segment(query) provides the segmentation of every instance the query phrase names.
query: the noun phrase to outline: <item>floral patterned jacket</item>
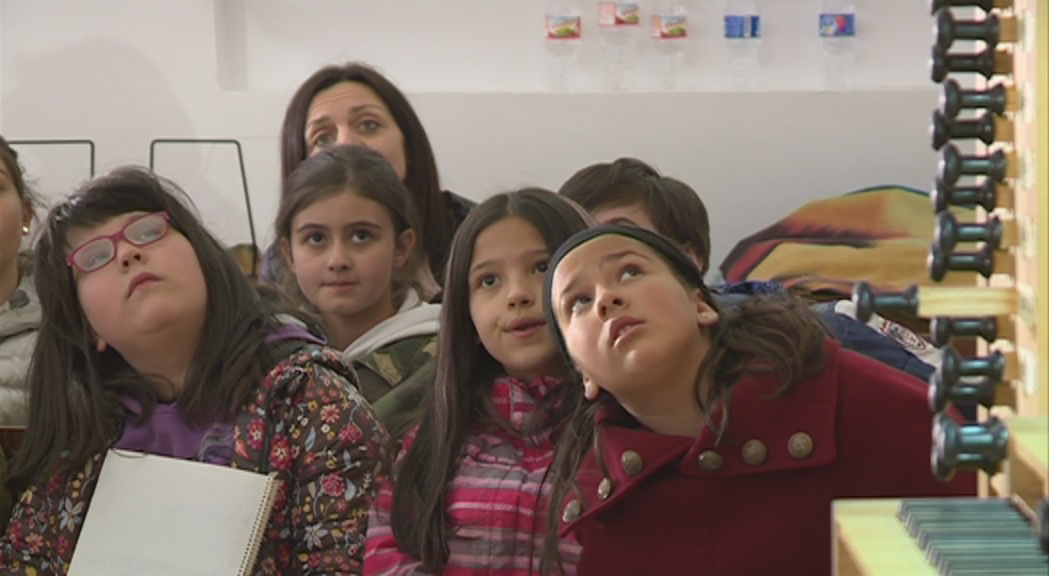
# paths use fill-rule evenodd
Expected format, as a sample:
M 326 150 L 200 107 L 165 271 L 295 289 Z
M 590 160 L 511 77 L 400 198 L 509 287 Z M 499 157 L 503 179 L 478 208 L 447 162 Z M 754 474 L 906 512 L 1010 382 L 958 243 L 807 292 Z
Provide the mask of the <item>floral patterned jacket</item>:
M 384 478 L 389 455 L 389 435 L 357 389 L 355 375 L 333 350 L 309 347 L 281 361 L 265 377 L 254 398 L 234 420 L 232 467 L 250 470 L 276 472 L 282 481 L 253 573 L 257 575 L 294 574 L 357 574 L 361 572 L 368 512 L 376 491 L 377 480 Z M 66 574 L 93 493 L 105 453 L 96 454 L 75 474 L 59 475 L 24 492 L 16 503 L 8 529 L 0 545 L 0 574 Z M 268 458 L 263 458 L 268 439 Z

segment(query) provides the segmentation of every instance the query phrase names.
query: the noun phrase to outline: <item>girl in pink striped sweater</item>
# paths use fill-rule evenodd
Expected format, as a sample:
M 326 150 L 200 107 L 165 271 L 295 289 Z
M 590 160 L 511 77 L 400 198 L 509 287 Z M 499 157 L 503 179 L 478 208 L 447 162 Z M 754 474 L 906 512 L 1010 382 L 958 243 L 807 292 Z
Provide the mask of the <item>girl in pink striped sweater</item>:
M 425 400 L 420 425 L 406 437 L 395 471 L 395 485 L 383 485 L 370 513 L 365 556 L 365 573 L 386 575 L 419 573 L 524 575 L 538 573 L 544 534 L 544 514 L 548 492 L 546 478 L 560 421 L 566 421 L 560 407 L 575 404 L 566 396 L 580 393 L 577 387 L 558 387 L 567 369 L 546 326 L 541 294 L 549 257 L 567 237 L 590 226 L 591 218 L 569 200 L 542 189 L 526 189 L 491 197 L 471 212 L 454 238 L 446 274 L 435 380 Z M 574 540 L 562 540 L 559 548 L 569 573 L 580 550 Z

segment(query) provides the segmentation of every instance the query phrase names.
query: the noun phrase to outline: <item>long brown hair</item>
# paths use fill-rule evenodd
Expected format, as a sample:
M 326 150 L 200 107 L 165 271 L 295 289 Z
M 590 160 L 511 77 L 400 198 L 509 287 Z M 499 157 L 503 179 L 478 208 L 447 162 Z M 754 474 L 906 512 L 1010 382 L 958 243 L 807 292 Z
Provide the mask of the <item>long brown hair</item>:
M 547 190 L 528 188 L 493 196 L 474 209 L 460 227 L 453 241 L 446 277 L 434 384 L 425 398 L 424 414 L 413 443 L 397 472 L 391 514 L 393 532 L 401 552 L 419 559 L 426 570 L 439 574 L 447 563 L 449 524 L 446 512 L 445 490 L 457 472 L 462 448 L 471 430 L 495 428 L 510 431 L 495 409 L 489 393 L 493 379 L 506 373 L 480 342 L 470 311 L 469 270 L 477 237 L 490 226 L 510 216 L 521 217 L 537 229 L 551 254 L 571 235 L 590 226 L 590 218 L 574 203 Z M 562 421 L 555 413 L 556 408 L 574 403 L 558 399 L 561 394 L 580 395 L 582 390 L 561 386 L 541 401 L 534 414 L 537 429 Z
M 353 82 L 370 88 L 387 107 L 403 136 L 406 171 L 403 182 L 411 194 L 421 219 L 421 232 L 418 243 L 426 248 L 430 267 L 437 276 L 443 269 L 456 225 L 444 204 L 435 157 L 425 129 L 407 98 L 392 82 L 371 66 L 360 62 L 349 62 L 341 65 L 329 65 L 318 70 L 303 82 L 293 96 L 287 107 L 281 131 L 281 177 L 283 183 L 308 155 L 304 132 L 310 105 L 317 94 L 341 82 Z
M 703 300 L 719 313 L 719 322 L 711 328 L 699 327 L 711 341 L 695 377 L 694 398 L 704 417 L 704 423 L 721 438 L 729 431 L 729 409 L 732 389 L 736 382 L 748 374 L 778 374 L 783 382 L 778 394 L 785 394 L 806 378 L 819 373 L 826 363 L 823 345 L 826 333 L 820 321 L 805 301 L 786 293 L 758 296 L 745 300 L 737 307 L 719 308 L 693 262 L 673 244 L 648 231 L 609 226 L 645 244 L 668 264 L 685 290 L 698 289 Z M 589 402 L 581 395 L 571 396 L 570 416 L 558 439 L 548 479 L 552 482 L 551 501 L 547 519 L 547 534 L 543 547 L 542 572 L 547 573 L 564 572 L 557 546 L 561 511 L 568 493 L 579 493 L 574 478 L 587 454 L 593 450 L 601 467 L 600 428 L 595 422 L 599 411 L 615 408 L 619 404 L 612 395 L 602 389 L 595 401 Z M 548 326 L 554 331 L 563 353 L 567 354 L 557 321 L 548 310 Z M 562 385 L 582 387 L 581 376 L 577 373 Z M 547 310 L 552 299 L 551 284 L 548 280 L 544 294 Z M 710 416 L 719 405 L 722 409 L 720 420 L 714 422 Z M 571 239 L 554 258 L 571 250 Z M 548 274 L 553 276 L 557 260 L 551 263 Z
M 189 421 L 204 423 L 232 417 L 245 402 L 271 366 L 278 360 L 264 342 L 265 335 L 278 326 L 276 305 L 263 298 L 218 241 L 202 225 L 187 196 L 173 183 L 140 168 L 124 167 L 87 182 L 67 200 L 49 211 L 36 251 L 34 276 L 43 316 L 28 376 L 29 420 L 25 441 L 13 464 L 7 485 L 17 492 L 52 475 L 75 470 L 118 438 L 127 414 L 119 398 L 126 396 L 136 400 L 143 407 L 142 418 L 147 419 L 158 399 L 144 376 L 133 369 L 115 349 L 98 352 L 91 337 L 91 328 L 79 301 L 73 274 L 66 261 L 70 232 L 100 224 L 118 215 L 135 211 L 168 213 L 173 230 L 183 235 L 193 248 L 204 277 L 207 293 L 205 324 L 178 403 Z

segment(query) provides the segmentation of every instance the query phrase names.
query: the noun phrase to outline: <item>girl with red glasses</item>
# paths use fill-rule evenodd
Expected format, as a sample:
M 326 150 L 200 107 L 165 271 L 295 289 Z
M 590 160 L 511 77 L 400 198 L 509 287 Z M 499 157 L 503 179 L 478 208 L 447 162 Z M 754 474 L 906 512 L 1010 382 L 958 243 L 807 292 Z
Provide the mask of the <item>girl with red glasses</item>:
M 356 378 L 335 352 L 322 347 L 306 325 L 260 294 L 190 209 L 184 194 L 173 184 L 141 169 L 123 168 L 91 181 L 48 214 L 36 253 L 35 272 L 44 318 L 29 375 L 29 423 L 25 443 L 13 464 L 8 486 L 20 492 L 7 533 L 0 542 L 0 573 L 66 574 L 103 464 L 111 447 L 265 473 L 275 472 L 281 482 L 253 573 L 348 573 L 361 571 L 366 514 L 374 495 L 376 480 L 385 476 L 388 434 L 356 387 Z

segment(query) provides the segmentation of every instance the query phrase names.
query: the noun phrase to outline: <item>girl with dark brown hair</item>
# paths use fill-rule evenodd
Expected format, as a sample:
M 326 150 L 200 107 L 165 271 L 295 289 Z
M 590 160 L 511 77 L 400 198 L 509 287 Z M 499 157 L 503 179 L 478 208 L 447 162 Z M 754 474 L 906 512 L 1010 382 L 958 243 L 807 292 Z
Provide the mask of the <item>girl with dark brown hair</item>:
M 547 320 L 562 351 L 578 371 L 578 380 L 564 383 L 582 389 L 559 441 L 551 473 L 554 486 L 544 562 L 546 570 L 556 571 L 558 538 L 575 536 L 583 548 L 577 571 L 582 574 L 831 574 L 831 500 L 841 498 L 972 495 L 975 491 L 975 475 L 963 473 L 947 484 L 934 479 L 929 466 L 932 421 L 924 382 L 850 351 L 829 339 L 807 304 L 786 294 L 751 298 L 731 309 L 718 308 L 692 259 L 664 237 L 637 227 L 606 225 L 574 235 L 552 256 L 544 296 Z
M 359 377 L 359 389 L 396 437 L 415 411 L 421 394 L 432 380 L 440 306 L 428 303 L 436 287 L 418 240 L 420 225 L 409 194 L 389 164 L 376 151 L 360 146 L 335 146 L 310 157 L 292 173 L 276 219 L 277 234 L 288 272 L 281 288 L 298 303 L 321 317 L 329 345 L 341 351 L 344 361 L 353 366 Z M 394 389 L 398 395 L 387 398 Z
M 26 375 L 40 320 L 40 306 L 32 278 L 31 255 L 27 247 L 38 199 L 26 182 L 16 151 L 0 135 L 0 426 L 24 426 L 27 418 L 28 404 L 25 388 Z
M 34 270 L 44 318 L 29 373 L 29 423 L 25 441 L 14 462 L 7 485 L 18 496 L 8 529 L 0 543 L 1 574 L 66 574 L 103 465 L 111 447 L 276 475 L 283 484 L 273 506 L 253 573 L 306 574 L 360 572 L 366 513 L 375 493 L 375 482 L 386 474 L 388 434 L 355 386 L 355 377 L 334 351 L 322 348 L 303 322 L 280 312 L 283 308 L 261 295 L 191 209 L 185 194 L 172 183 L 142 169 L 122 168 L 90 181 L 48 214 L 36 249 Z
M 367 574 L 384 575 L 431 573 L 449 576 L 466 574 L 523 575 L 537 572 L 544 529 L 542 518 L 548 490 L 545 480 L 562 417 L 560 407 L 570 403 L 561 394 L 578 395 L 579 389 L 559 386 L 567 370 L 545 325 L 541 294 L 550 255 L 563 240 L 591 224 L 587 215 L 571 201 L 543 189 L 526 189 L 491 197 L 470 213 L 454 240 L 447 273 L 435 378 L 424 403 L 422 422 L 407 437 L 396 466 L 393 485 L 384 484 L 370 514 L 365 566 Z M 569 538 L 559 546 L 569 570 L 579 549 Z
M 27 184 L 16 151 L 0 135 L 0 427 L 12 429 L 12 438 L 16 441 L 21 438 L 28 415 L 28 396 L 26 392 L 26 377 L 41 318 L 40 305 L 32 279 L 31 256 L 27 249 L 35 209 L 38 204 L 37 197 Z M 5 489 L 0 489 L 0 531 L 6 527 L 12 503 L 10 493 Z M 0 452 L 0 481 L 6 479 L 9 453 Z

